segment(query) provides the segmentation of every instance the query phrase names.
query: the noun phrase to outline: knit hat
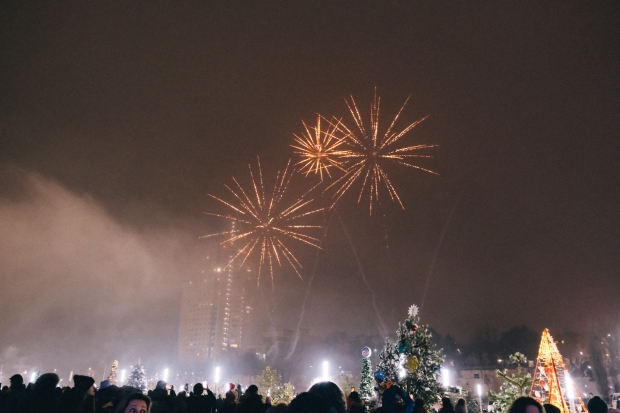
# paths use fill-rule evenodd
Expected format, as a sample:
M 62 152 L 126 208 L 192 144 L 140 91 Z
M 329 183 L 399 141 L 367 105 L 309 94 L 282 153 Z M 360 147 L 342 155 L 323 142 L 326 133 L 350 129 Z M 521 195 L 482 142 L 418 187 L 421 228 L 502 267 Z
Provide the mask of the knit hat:
M 87 389 L 89 389 L 95 382 L 95 381 L 91 376 L 74 375 L 73 378 L 74 383 L 76 388 Z

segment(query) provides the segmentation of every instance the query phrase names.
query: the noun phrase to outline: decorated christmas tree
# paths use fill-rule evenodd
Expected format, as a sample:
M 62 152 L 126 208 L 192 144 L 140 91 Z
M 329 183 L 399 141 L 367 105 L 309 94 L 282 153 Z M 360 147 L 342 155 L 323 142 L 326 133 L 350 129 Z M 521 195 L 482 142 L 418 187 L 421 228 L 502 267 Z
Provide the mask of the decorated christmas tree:
M 115 359 L 113 363 L 112 363 L 110 375 L 108 377 L 109 385 L 118 385 L 117 371 L 118 367 L 118 361 L 116 360 Z
M 145 391 L 147 382 L 146 373 L 144 368 L 139 362 L 136 366 L 132 366 L 134 369 L 130 375 L 127 381 L 127 385 Z
M 397 332 L 397 341 L 393 344 L 387 339 L 384 347 L 380 354 L 380 359 L 377 376 L 384 382 L 390 381 L 407 391 L 422 399 L 426 403 L 435 403 L 445 393 L 437 378 L 445 357 L 440 350 L 434 350 L 431 341 L 432 336 L 427 325 L 421 325 L 417 305 L 412 305 L 409 309 L 409 315 L 404 323 L 400 323 Z
M 275 370 L 267 366 L 263 371 L 258 377 L 258 382 L 259 392 L 264 396 L 271 396 L 274 391 L 281 385 L 281 375 Z
M 295 398 L 295 394 L 293 385 L 289 382 L 281 385 L 272 392 L 272 401 L 273 405 L 276 405 L 282 403 L 288 404 Z
M 586 412 L 586 408 L 568 373 L 562 357 L 552 337 L 546 328 L 543 333 L 539 349 L 536 368 L 530 393 L 530 397 L 537 399 L 541 403 L 549 403 L 559 408 L 562 413 Z
M 370 399 L 373 395 L 373 385 L 374 383 L 372 371 L 372 365 L 370 359 L 370 349 L 368 349 L 368 356 L 364 356 L 363 360 L 363 364 L 362 368 L 359 392 L 360 393 L 360 397 L 366 400 Z

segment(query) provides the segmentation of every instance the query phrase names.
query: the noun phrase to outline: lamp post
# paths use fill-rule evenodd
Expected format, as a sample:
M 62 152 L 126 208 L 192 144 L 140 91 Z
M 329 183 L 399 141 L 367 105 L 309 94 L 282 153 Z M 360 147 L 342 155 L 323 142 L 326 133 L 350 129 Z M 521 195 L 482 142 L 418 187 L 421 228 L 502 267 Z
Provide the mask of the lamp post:
M 482 407 L 482 391 L 481 384 L 477 384 L 478 400 L 479 398 L 480 413 L 482 413 L 483 408 Z

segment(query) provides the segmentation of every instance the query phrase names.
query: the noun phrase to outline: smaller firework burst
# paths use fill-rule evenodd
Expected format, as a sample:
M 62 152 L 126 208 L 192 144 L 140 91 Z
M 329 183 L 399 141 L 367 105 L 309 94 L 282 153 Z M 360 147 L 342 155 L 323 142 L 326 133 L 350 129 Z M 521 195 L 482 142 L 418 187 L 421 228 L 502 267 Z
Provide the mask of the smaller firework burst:
M 300 135 L 294 134 L 295 138 L 295 144 L 290 146 L 295 149 L 294 153 L 300 156 L 301 160 L 295 164 L 300 166 L 300 172 L 307 176 L 311 173 L 318 174 L 323 182 L 323 171 L 331 178 L 330 168 L 336 168 L 344 172 L 346 171 L 340 158 L 348 153 L 342 146 L 346 141 L 346 136 L 337 137 L 336 133 L 340 131 L 341 122 L 337 119 L 330 121 L 325 120 L 322 125 L 327 125 L 327 130 L 321 129 L 321 121 L 322 117 L 318 114 L 316 127 L 309 127 L 302 121 L 305 130 Z
M 213 198 L 230 208 L 233 213 L 228 215 L 206 212 L 205 214 L 226 219 L 240 225 L 234 225 L 233 230 L 205 235 L 201 238 L 223 235 L 227 237 L 221 244 L 230 246 L 239 241 L 243 245 L 232 258 L 225 268 L 231 265 L 237 260 L 241 261 L 239 268 L 243 265 L 253 252 L 257 250 L 259 257 L 258 285 L 263 267 L 268 264 L 273 288 L 273 265 L 275 261 L 281 267 L 283 259 L 287 261 L 301 279 L 300 270 L 302 266 L 289 246 L 289 241 L 295 241 L 320 249 L 320 240 L 306 233 L 309 229 L 321 229 L 321 225 L 306 224 L 305 219 L 321 212 L 323 208 L 312 209 L 310 206 L 314 200 L 309 195 L 316 186 L 291 202 L 286 202 L 286 191 L 294 174 L 289 161 L 283 173 L 278 172 L 273 190 L 266 193 L 261 166 L 258 158 L 258 180 L 250 164 L 248 165 L 253 189 L 246 191 L 233 176 L 234 186 L 224 185 L 232 195 L 232 200 L 228 202 L 219 197 L 209 194 Z
M 379 132 L 379 119 L 380 99 L 376 96 L 376 89 L 370 112 L 370 125 L 366 126 L 352 96 L 351 101 L 345 100 L 357 128 L 353 129 L 340 122 L 335 126 L 346 140 L 346 153 L 341 155 L 341 159 L 345 161 L 346 169 L 345 173 L 325 189 L 335 188 L 334 201 L 330 208 L 333 208 L 338 201 L 358 180 L 362 181 L 357 203 L 360 203 L 365 192 L 368 192 L 370 214 L 372 215 L 373 200 L 379 201 L 379 187 L 384 186 L 393 202 L 398 202 L 404 210 L 404 206 L 386 171 L 386 166 L 393 164 L 410 167 L 430 173 L 437 174 L 433 171 L 412 163 L 412 158 L 428 158 L 432 156 L 420 154 L 420 150 L 431 148 L 439 145 L 400 145 L 401 139 L 416 126 L 425 120 L 428 116 L 414 122 L 399 132 L 393 132 L 395 124 L 409 99 L 404 103 L 384 133 Z

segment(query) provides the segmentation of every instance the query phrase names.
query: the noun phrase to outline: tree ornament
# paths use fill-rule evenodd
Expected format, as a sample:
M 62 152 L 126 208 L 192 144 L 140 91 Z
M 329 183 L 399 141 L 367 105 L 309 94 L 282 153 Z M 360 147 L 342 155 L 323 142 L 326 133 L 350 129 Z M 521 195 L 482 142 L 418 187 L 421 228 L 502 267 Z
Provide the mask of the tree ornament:
M 413 357 L 409 357 L 409 358 L 405 364 L 407 371 L 411 374 L 418 370 L 419 366 L 418 358 L 415 356 L 411 356 Z
M 375 379 L 380 382 L 383 382 L 385 378 L 385 377 L 378 368 L 375 373 Z

